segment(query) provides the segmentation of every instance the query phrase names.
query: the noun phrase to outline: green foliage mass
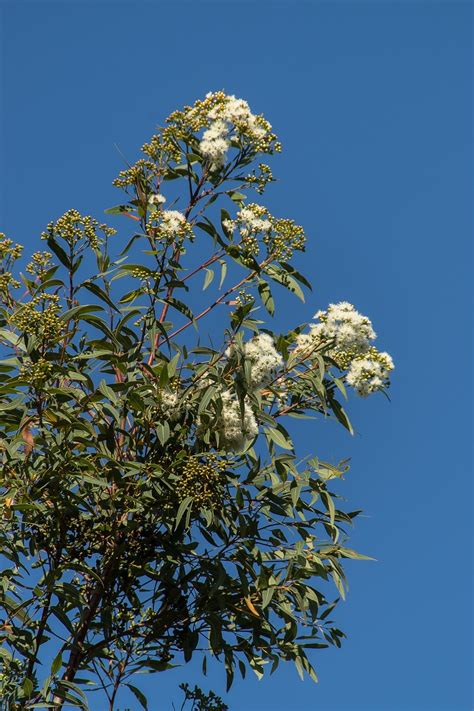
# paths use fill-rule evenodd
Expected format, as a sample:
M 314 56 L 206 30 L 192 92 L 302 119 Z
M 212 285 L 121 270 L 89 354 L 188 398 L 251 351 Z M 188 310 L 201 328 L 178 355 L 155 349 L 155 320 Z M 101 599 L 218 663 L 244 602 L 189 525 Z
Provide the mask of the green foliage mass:
M 15 266 L 22 249 L 4 236 L 0 241 L 0 548 L 4 565 L 0 583 L 1 637 L 0 707 L 4 709 L 57 708 L 73 705 L 85 709 L 101 695 L 113 710 L 121 686 L 127 686 L 145 709 L 148 703 L 133 677 L 139 672 L 161 672 L 201 654 L 204 671 L 209 654 L 224 662 L 229 687 L 236 673 L 275 671 L 281 661 L 293 661 L 299 673 L 317 679 L 306 651 L 340 644 L 343 633 L 329 620 L 336 602 L 330 600 L 333 583 L 338 597 L 344 594 L 343 558 L 363 558 L 345 545 L 344 530 L 358 513 L 342 511 L 330 485 L 348 469 L 312 459 L 300 461 L 284 423 L 289 417 L 332 417 L 352 429 L 338 398 L 345 393 L 345 372 L 333 355 L 335 343 L 327 335 L 313 341 L 308 351 L 297 347 L 304 325 L 281 335 L 264 328 L 261 313 L 274 314 L 273 284 L 287 289 L 301 299 L 310 283 L 291 265 L 292 252 L 304 249 L 304 230 L 288 218 L 276 218 L 260 205 L 247 201 L 242 190 L 262 192 L 273 177 L 270 168 L 258 160 L 280 148 L 265 118 L 251 115 L 246 104 L 218 92 L 173 115 L 144 148 L 144 157 L 121 173 L 115 184 L 126 191 L 126 201 L 107 212 L 125 217 L 125 225 L 137 227 L 126 244 L 107 226 L 72 209 L 48 225 L 42 236 L 47 251 L 37 251 L 21 274 Z M 198 330 L 211 312 L 222 320 L 222 331 L 210 339 Z

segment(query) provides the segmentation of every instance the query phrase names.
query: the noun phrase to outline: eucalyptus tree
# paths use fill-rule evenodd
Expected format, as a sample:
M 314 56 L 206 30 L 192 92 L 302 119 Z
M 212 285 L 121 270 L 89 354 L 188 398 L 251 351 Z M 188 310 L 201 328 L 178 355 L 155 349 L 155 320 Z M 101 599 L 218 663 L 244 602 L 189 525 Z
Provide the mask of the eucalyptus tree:
M 73 209 L 48 224 L 41 238 L 45 243 L 22 268 L 22 248 L 4 235 L 0 239 L 0 370 L 1 554 L 4 563 L 0 589 L 2 647 L 0 693 L 4 709 L 57 708 L 103 704 L 114 710 L 121 687 L 128 687 L 145 708 L 148 702 L 137 684 L 138 672 L 163 672 L 200 654 L 205 672 L 209 655 L 224 663 L 229 686 L 236 674 L 274 672 L 282 661 L 294 663 L 299 673 L 317 679 L 306 651 L 341 644 L 342 632 L 329 620 L 345 586 L 343 559 L 363 557 L 346 546 L 346 530 L 358 512 L 345 511 L 331 488 L 348 467 L 296 455 L 289 428 L 290 417 L 332 418 L 353 431 L 342 402 L 349 386 L 362 396 L 386 389 L 393 364 L 389 354 L 376 350 L 372 323 L 348 302 L 332 304 L 315 315 L 314 321 L 277 334 L 271 327 L 275 306 L 273 291 L 286 289 L 301 300 L 311 284 L 292 264 L 294 253 L 305 249 L 305 230 L 286 216 L 275 216 L 258 200 L 274 177 L 264 159 L 281 148 L 266 118 L 253 114 L 246 102 L 218 91 L 173 114 L 142 148 L 143 157 L 120 173 L 114 183 L 125 195 L 121 204 L 105 212 L 123 216 L 130 229 L 128 242 L 120 240 L 114 229 Z

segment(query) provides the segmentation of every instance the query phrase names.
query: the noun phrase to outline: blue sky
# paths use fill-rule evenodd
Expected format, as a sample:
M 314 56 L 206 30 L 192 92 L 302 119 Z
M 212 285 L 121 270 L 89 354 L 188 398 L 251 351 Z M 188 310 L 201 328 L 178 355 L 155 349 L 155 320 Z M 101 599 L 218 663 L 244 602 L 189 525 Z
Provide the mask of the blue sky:
M 472 114 L 472 5 L 467 2 L 155 2 L 104 2 L 4 2 L 1 8 L 3 57 L 1 162 L 4 167 L 0 199 L 2 231 L 34 250 L 44 225 L 70 207 L 98 216 L 121 198 L 110 182 L 122 165 L 114 144 L 133 160 L 140 145 L 171 110 L 219 88 L 247 99 L 255 112 L 265 112 L 283 142 L 284 152 L 273 164 L 279 182 L 268 191 L 268 207 L 303 224 L 311 240 L 301 265 L 315 286 L 309 303 L 282 302 L 281 327 L 310 318 L 317 309 L 344 298 L 373 319 L 381 347 L 391 352 L 397 363 L 390 404 L 383 396 L 351 402 L 350 410 L 357 432 L 355 438 L 329 424 L 297 426 L 298 446 L 330 459 L 352 458 L 352 469 L 342 490 L 353 508 L 363 508 L 366 514 L 356 525 L 351 544 L 379 561 L 348 564 L 350 591 L 336 618 L 349 637 L 341 650 L 322 651 L 313 657 L 321 684 L 301 683 L 292 667 L 262 681 L 238 682 L 227 698 L 231 711 L 463 711 L 472 708 L 470 689 L 472 616 L 471 439 L 471 270 Z M 169 711 L 179 683 L 186 680 L 223 693 L 224 675 L 216 667 L 206 682 L 194 665 L 142 681 L 153 711 Z M 138 709 L 137 703 L 124 695 L 119 708 Z

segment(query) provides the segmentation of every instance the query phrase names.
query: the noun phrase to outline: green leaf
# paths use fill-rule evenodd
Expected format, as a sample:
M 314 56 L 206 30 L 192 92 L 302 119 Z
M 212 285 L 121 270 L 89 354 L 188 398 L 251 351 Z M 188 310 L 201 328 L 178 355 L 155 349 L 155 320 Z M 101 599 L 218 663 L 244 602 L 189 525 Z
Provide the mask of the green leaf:
M 198 414 L 201 414 L 206 408 L 213 398 L 216 392 L 216 387 L 208 386 L 199 401 Z
M 203 290 L 206 290 L 213 280 L 215 275 L 214 271 L 211 269 L 206 268 L 205 271 L 206 273 L 203 286 Z
M 22 685 L 22 690 L 26 698 L 30 696 L 33 691 L 34 687 L 33 681 L 29 678 L 25 678 Z
M 68 270 L 72 268 L 72 264 L 68 256 L 61 246 L 57 242 L 55 238 L 50 237 L 46 240 L 49 247 L 59 260 Z
M 302 681 L 304 678 L 304 670 L 302 662 L 300 658 L 296 657 L 294 661 L 298 674 Z
M 335 384 L 343 396 L 346 401 L 348 399 L 347 394 L 347 392 L 344 384 L 342 380 L 339 378 L 333 376 L 332 380 Z
M 82 305 L 74 307 L 66 311 L 60 316 L 63 321 L 77 320 L 86 314 L 91 314 L 91 313 L 104 310 L 102 306 L 96 305 L 90 304 L 92 305 Z
M 91 282 L 85 282 L 80 286 L 85 288 L 89 291 L 95 295 L 117 312 L 120 313 L 120 311 L 104 290 L 96 284 Z
M 376 559 L 372 557 L 361 554 L 353 550 L 348 548 L 338 547 L 338 551 L 341 556 L 345 558 L 359 560 L 376 561 Z
M 175 525 L 175 529 L 177 529 L 182 518 L 186 511 L 192 506 L 193 498 L 192 496 L 187 496 L 181 503 L 178 509 L 176 516 Z
M 225 260 L 219 260 L 221 265 L 221 273 L 219 285 L 219 290 L 221 289 L 226 276 L 227 270 L 227 264 Z
M 266 272 L 271 279 L 283 286 L 297 296 L 301 301 L 305 302 L 305 297 L 303 292 L 296 279 L 283 269 L 276 265 L 271 264 L 266 267 Z
M 181 301 L 173 297 L 169 297 L 161 301 L 168 304 L 178 311 L 184 315 L 190 320 L 194 320 L 194 316 L 190 308 L 185 304 Z
M 333 411 L 336 417 L 341 424 L 353 435 L 354 431 L 350 421 L 347 414 L 339 402 L 330 395 L 330 403 Z
M 58 689 L 65 697 L 65 699 L 74 705 L 79 707 L 85 711 L 89 710 L 87 699 L 84 693 L 77 684 L 68 681 L 62 680 L 57 681 Z M 74 697 L 73 695 L 64 691 L 64 689 L 69 690 L 75 693 L 79 698 Z
M 273 315 L 275 311 L 275 306 L 271 291 L 266 281 L 260 279 L 258 283 L 258 291 L 260 295 L 263 304 L 265 308 L 270 315 Z
M 167 421 L 165 421 L 156 425 L 156 432 L 160 443 L 164 446 L 170 437 L 171 434 L 169 425 Z
M 231 200 L 235 202 L 240 205 L 246 198 L 246 195 L 237 191 L 228 191 L 227 193 Z
M 309 281 L 291 265 L 287 263 L 280 263 L 282 268 L 290 274 L 297 280 L 305 286 L 310 290 L 312 290 L 312 287 Z
M 137 688 L 137 687 L 130 683 L 126 683 L 125 686 L 127 686 L 132 692 L 142 707 L 146 711 L 148 711 L 148 703 L 147 699 L 141 690 Z
M 129 205 L 125 204 L 121 204 L 106 209 L 104 212 L 106 214 L 118 214 L 134 212 L 135 209 L 134 206 Z
M 338 591 L 341 596 L 342 599 L 345 600 L 345 592 L 342 580 L 339 574 L 335 571 L 332 572 L 332 577 Z
M 117 395 L 113 389 L 109 386 L 107 384 L 103 379 L 99 385 L 98 389 L 100 393 L 101 393 L 109 400 L 114 404 L 118 403 L 118 399 Z
M 283 448 L 289 450 L 293 450 L 293 445 L 288 435 L 284 432 L 282 427 L 278 425 L 278 428 L 267 428 L 266 433 L 274 443 Z
M 262 609 L 266 608 L 268 606 L 272 599 L 275 592 L 275 587 L 270 587 L 263 591 L 262 596 Z
M 61 668 L 62 666 L 62 655 L 60 651 L 53 661 L 51 668 L 51 674 L 52 676 L 56 675 Z
M 334 503 L 332 498 L 327 491 L 321 491 L 320 494 L 321 498 L 325 505 L 330 517 L 330 521 L 332 525 L 334 525 L 335 517 L 335 508 Z

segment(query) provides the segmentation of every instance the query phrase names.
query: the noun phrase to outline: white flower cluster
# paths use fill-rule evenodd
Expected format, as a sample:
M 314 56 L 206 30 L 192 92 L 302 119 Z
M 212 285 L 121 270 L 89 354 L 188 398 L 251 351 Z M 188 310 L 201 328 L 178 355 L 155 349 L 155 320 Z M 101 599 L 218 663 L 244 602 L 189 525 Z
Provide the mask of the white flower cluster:
M 166 419 L 171 421 L 176 419 L 180 414 L 182 403 L 179 392 L 167 389 L 160 389 L 157 402 L 159 411 Z
M 192 227 L 187 221 L 185 217 L 181 212 L 174 210 L 161 210 L 152 217 L 159 218 L 159 224 L 158 226 L 159 234 L 166 240 L 172 241 L 179 237 L 183 237 L 188 236 L 192 238 Z
M 256 388 L 262 387 L 270 381 L 273 373 L 277 368 L 283 364 L 283 360 L 281 356 L 275 348 L 274 341 L 270 335 L 263 333 L 256 336 L 246 343 L 244 347 L 244 352 L 246 357 L 251 363 L 251 384 Z
M 239 226 L 239 231 L 244 238 L 257 233 L 268 232 L 271 228 L 271 223 L 267 216 L 268 214 L 267 210 L 257 205 L 252 204 L 240 210 L 237 214 L 237 219 Z
M 389 385 L 389 372 L 394 368 L 393 360 L 388 353 L 378 351 L 371 343 L 376 337 L 370 319 L 359 313 L 349 302 L 341 302 L 337 304 L 330 304 L 326 311 L 320 311 L 314 316 L 319 319 L 319 323 L 311 324 L 309 334 L 299 334 L 296 338 L 295 354 L 303 358 L 308 357 L 321 346 L 325 346 L 325 353 L 335 361 L 340 368 L 347 371 L 346 380 L 362 397 Z
M 359 357 L 353 360 L 350 366 L 346 379 L 347 383 L 353 387 L 360 396 L 365 397 L 374 392 L 384 387 L 388 384 L 388 376 L 390 372 L 394 368 L 394 364 L 390 355 L 385 352 L 379 352 L 371 348 L 368 355 Z
M 258 235 L 263 234 L 263 242 L 268 237 L 272 227 L 269 212 L 265 207 L 252 203 L 239 210 L 234 220 L 228 219 L 223 221 L 223 226 L 229 236 L 238 228 L 242 241 L 242 247 L 246 255 L 252 255 L 256 256 L 259 252 L 260 248 Z
M 376 336 L 369 318 L 358 312 L 353 305 L 347 302 L 341 302 L 337 304 L 330 304 L 327 311 L 320 311 L 315 314 L 315 318 L 319 318 L 319 323 L 311 324 L 309 334 L 299 334 L 296 339 L 297 345 L 297 352 L 302 352 L 313 348 L 321 342 L 331 343 L 332 350 L 337 351 L 349 352 L 354 355 L 362 353 L 368 350 L 370 343 Z
M 283 358 L 278 352 L 275 347 L 273 338 L 268 334 L 262 333 L 255 336 L 244 345 L 243 350 L 245 357 L 250 363 L 251 384 L 255 389 L 259 389 L 269 382 L 276 369 L 283 364 Z M 225 354 L 227 358 L 231 358 L 234 351 L 234 346 L 232 345 L 227 349 Z
M 218 426 L 218 430 L 220 435 L 220 444 L 224 449 L 236 451 L 242 451 L 258 433 L 258 424 L 249 401 L 245 399 L 242 412 L 240 403 L 236 395 L 228 391 L 221 392 L 222 407 L 221 418 Z
M 171 210 L 169 211 L 163 211 L 161 221 L 161 231 L 166 234 L 170 236 L 174 236 L 183 226 L 186 221 L 184 215 L 178 211 Z
M 259 125 L 257 117 L 251 113 L 248 102 L 230 95 L 208 112 L 208 117 L 211 122 L 210 126 L 204 133 L 200 143 L 200 150 L 202 155 L 209 160 L 213 169 L 218 169 L 225 164 L 228 150 L 231 144 L 233 128 L 239 133 L 245 133 L 256 141 L 263 138 L 267 132 L 269 125 L 266 129 Z M 207 97 L 213 96 L 209 93 Z
M 357 311 L 353 305 L 347 302 L 341 302 L 337 304 L 330 304 L 326 312 L 318 312 L 315 317 L 320 319 L 319 329 L 322 336 L 328 340 L 334 340 L 337 350 L 363 352 L 368 349 L 371 340 L 376 338 L 370 319 Z
M 228 95 L 223 103 L 210 110 L 208 115 L 211 120 L 221 119 L 235 126 L 239 132 L 245 132 L 249 133 L 256 139 L 262 138 L 270 127 L 267 121 L 266 129 L 259 125 L 257 118 L 251 111 L 249 105 L 245 100 L 236 98 L 234 95 Z
M 158 206 L 163 204 L 166 202 L 166 198 L 161 194 L 151 194 L 148 199 L 148 203 L 153 206 L 157 205 Z
M 228 150 L 230 146 L 229 131 L 228 125 L 225 121 L 218 119 L 212 123 L 210 127 L 204 133 L 200 145 L 200 151 L 203 156 L 209 160 L 213 169 L 221 168 L 225 164 Z

